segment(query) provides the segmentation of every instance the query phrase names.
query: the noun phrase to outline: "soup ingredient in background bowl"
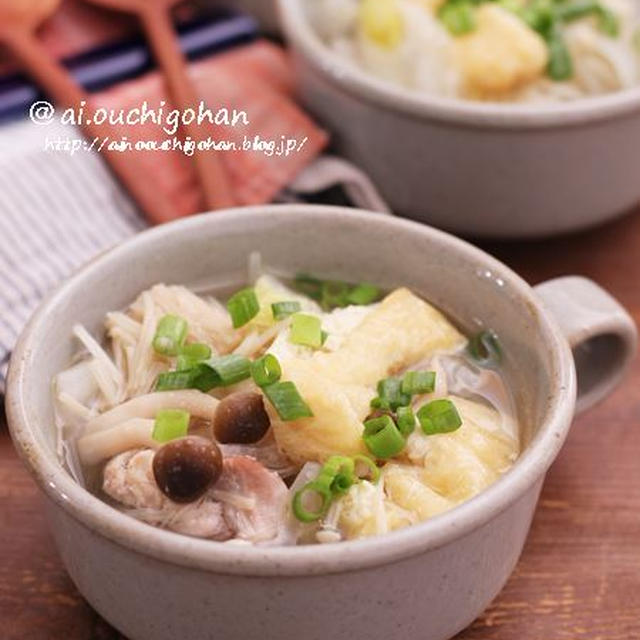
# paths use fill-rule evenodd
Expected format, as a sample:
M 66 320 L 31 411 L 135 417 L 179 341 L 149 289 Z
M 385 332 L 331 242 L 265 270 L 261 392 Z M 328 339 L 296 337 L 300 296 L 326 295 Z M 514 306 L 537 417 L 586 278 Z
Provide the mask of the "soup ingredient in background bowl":
M 307 11 L 319 34 L 333 50 L 374 75 L 426 94 L 480 100 L 526 102 L 562 101 L 611 92 L 635 86 L 640 82 L 640 13 L 634 0 L 308 0 Z
M 189 535 L 213 539 L 275 544 L 326 543 L 381 534 L 425 520 L 476 495 L 509 469 L 519 453 L 518 427 L 508 391 L 499 372 L 500 348 L 496 335 L 486 331 L 469 341 L 435 308 L 403 287 L 384 295 L 373 285 L 325 281 L 303 274 L 290 286 L 264 273 L 222 304 L 216 298 L 199 296 L 184 287 L 157 285 L 142 294 L 125 312 L 107 313 L 106 326 L 110 344 L 106 350 L 80 326 L 74 332 L 84 347 L 73 366 L 57 375 L 54 386 L 60 455 L 77 481 L 137 519 Z

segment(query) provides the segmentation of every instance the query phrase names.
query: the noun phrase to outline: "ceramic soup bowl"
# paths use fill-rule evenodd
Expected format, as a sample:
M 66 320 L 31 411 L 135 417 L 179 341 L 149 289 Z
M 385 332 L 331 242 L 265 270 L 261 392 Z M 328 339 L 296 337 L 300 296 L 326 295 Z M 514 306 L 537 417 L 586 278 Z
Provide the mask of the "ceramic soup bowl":
M 535 106 L 476 102 L 422 95 L 378 79 L 332 52 L 319 38 L 306 15 L 305 7 L 314 0 L 278 0 L 282 28 L 294 54 L 301 100 L 308 109 L 332 134 L 336 150 L 367 172 L 395 212 L 452 231 L 468 235 L 490 237 L 531 237 L 555 234 L 593 226 L 634 207 L 640 200 L 640 88 L 563 104 Z
M 50 296 L 31 320 L 13 354 L 8 382 L 7 409 L 12 437 L 23 460 L 44 493 L 46 513 L 62 559 L 79 590 L 100 614 L 132 640 L 218 637 L 227 640 L 303 639 L 332 640 L 411 638 L 442 640 L 453 635 L 477 617 L 505 584 L 521 553 L 545 473 L 560 449 L 574 416 L 576 392 L 581 410 L 604 396 L 620 379 L 635 350 L 636 328 L 621 306 L 594 283 L 578 277 L 561 278 L 532 289 L 504 265 L 469 244 L 437 230 L 390 216 L 340 208 L 293 205 L 230 210 L 186 219 L 142 233 L 91 262 Z M 51 378 L 67 365 L 76 348 L 71 328 L 78 321 L 100 336 L 105 312 L 125 307 L 140 291 L 158 282 L 187 284 L 197 288 L 236 285 L 246 282 L 247 255 L 260 250 L 265 264 L 292 274 L 301 270 L 327 277 L 374 282 L 388 289 L 402 284 L 425 296 L 469 332 L 489 326 L 499 334 L 504 354 L 504 372 L 514 391 L 522 428 L 523 453 L 508 473 L 486 491 L 449 512 L 421 524 L 380 537 L 320 546 L 280 547 L 239 546 L 187 537 L 148 526 L 110 507 L 74 483 L 54 454 Z

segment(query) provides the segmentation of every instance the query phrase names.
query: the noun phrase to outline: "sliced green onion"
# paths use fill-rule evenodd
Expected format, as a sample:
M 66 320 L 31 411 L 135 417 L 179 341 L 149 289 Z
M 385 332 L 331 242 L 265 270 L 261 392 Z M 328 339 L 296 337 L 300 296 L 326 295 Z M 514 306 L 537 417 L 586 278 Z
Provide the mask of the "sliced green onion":
M 344 494 L 356 482 L 357 478 L 355 474 L 355 464 L 353 459 L 345 456 L 331 456 L 324 465 L 319 474 L 317 480 L 327 482 L 334 494 Z
M 192 388 L 207 392 L 214 388 L 229 386 L 248 378 L 251 374 L 251 363 L 246 357 L 236 354 L 213 357 L 205 362 L 198 363 L 190 369 L 168 372 L 160 374 L 156 382 L 155 389 L 159 391 L 174 390 Z
M 462 421 L 458 412 L 454 404 L 448 399 L 437 399 L 421 407 L 417 412 L 417 416 L 424 433 L 429 435 L 452 432 L 456 430 L 462 425 Z
M 296 289 L 314 300 L 320 301 L 322 294 L 322 287 L 323 281 L 308 274 L 300 273 L 295 276 L 293 284 Z
M 299 301 L 283 301 L 274 303 L 271 306 L 273 317 L 276 321 L 282 320 L 287 317 L 301 310 L 301 305 Z
M 210 347 L 206 344 L 202 343 L 190 343 L 183 346 L 180 352 L 181 355 L 199 361 L 205 360 L 211 357 L 212 352 Z
M 347 283 L 340 281 L 324 281 L 321 288 L 321 305 L 326 311 L 337 307 L 338 308 L 346 307 L 349 303 L 348 297 L 350 288 Z
M 217 356 L 208 360 L 203 364 L 215 372 L 219 379 L 219 383 L 215 386 L 229 386 L 251 377 L 251 361 L 247 358 L 238 354 L 227 354 L 229 355 Z
M 380 470 L 373 460 L 367 456 L 361 455 L 357 455 L 353 457 L 354 463 L 354 470 L 357 477 L 361 480 L 366 478 L 366 476 L 359 472 L 359 468 L 365 467 L 368 473 L 370 482 L 374 484 L 377 483 L 380 477 Z
M 321 518 L 326 513 L 333 498 L 330 488 L 323 483 L 316 480 L 308 483 L 294 494 L 292 505 L 294 516 L 299 520 L 306 523 L 314 522 Z M 315 499 L 320 499 L 320 503 L 318 507 L 314 509 L 307 508 L 303 502 Z
M 363 440 L 368 449 L 376 458 L 383 459 L 387 459 L 399 454 L 405 448 L 405 440 L 390 416 L 384 415 L 364 422 L 364 427 Z
M 549 51 L 549 60 L 547 70 L 550 77 L 556 81 L 562 81 L 571 78 L 573 74 L 573 65 L 569 50 L 559 27 L 555 24 L 551 29 L 547 38 L 547 42 Z
M 610 10 L 601 5 L 598 13 L 599 17 L 598 22 L 599 29 L 608 36 L 613 38 L 618 37 L 620 30 L 620 25 L 617 16 Z
M 176 362 L 176 370 L 181 371 L 192 368 L 197 364 L 211 357 L 212 352 L 210 347 L 208 345 L 201 343 L 193 343 L 184 345 L 181 349 Z
M 159 320 L 152 343 L 154 350 L 159 354 L 166 356 L 174 356 L 178 355 L 185 341 L 188 331 L 188 324 L 182 317 L 174 315 L 165 315 Z
M 399 407 L 396 414 L 397 418 L 396 422 L 398 430 L 406 438 L 415 430 L 415 416 L 411 407 L 407 406 L 408 407 Z
M 446 27 L 450 33 L 457 36 L 465 34 L 474 30 L 476 25 L 473 6 L 470 2 L 450 1 L 442 5 L 438 12 L 438 17 Z
M 371 284 L 363 283 L 352 285 L 346 282 L 337 280 L 323 280 L 307 274 L 298 274 L 294 280 L 294 287 L 309 297 L 321 303 L 323 309 L 328 310 L 345 307 L 350 304 L 357 305 L 367 305 L 377 300 L 381 294 L 380 289 Z
M 600 30 L 611 37 L 616 37 L 619 32 L 619 23 L 615 14 L 596 0 L 582 0 L 571 4 L 567 3 L 558 5 L 555 10 L 559 19 L 565 22 L 569 22 L 578 19 L 592 15 L 596 16 L 598 20 L 598 26 Z
M 353 287 L 349 293 L 348 292 L 347 300 L 349 304 L 364 306 L 372 303 L 379 299 L 381 292 L 379 288 L 371 284 L 366 283 L 362 283 Z
M 321 345 L 324 345 L 326 341 L 329 336 L 328 332 L 327 332 L 323 330 L 321 332 Z
M 320 319 L 316 316 L 301 313 L 297 313 L 292 316 L 289 340 L 294 344 L 318 348 L 322 346 L 322 332 Z
M 187 411 L 174 409 L 162 409 L 157 412 L 155 418 L 154 427 L 152 433 L 152 438 L 158 442 L 167 442 L 174 439 L 186 436 L 188 431 L 190 415 Z
M 402 378 L 401 392 L 406 394 L 413 395 L 433 392 L 435 385 L 435 372 L 431 371 L 407 371 Z
M 495 366 L 499 365 L 502 359 L 502 352 L 497 335 L 492 330 L 487 330 L 474 335 L 469 341 L 468 348 L 468 352 L 471 358 L 481 366 Z
M 251 375 L 255 383 L 260 387 L 263 387 L 278 382 L 281 376 L 281 367 L 276 357 L 269 353 L 251 363 Z
M 236 328 L 242 327 L 258 314 L 260 307 L 256 294 L 253 288 L 245 288 L 234 294 L 227 302 L 227 308 L 231 316 L 233 327 Z
M 198 389 L 205 392 L 219 385 L 219 377 L 211 368 L 203 364 L 199 364 L 189 369 L 167 372 L 158 375 L 155 386 L 155 391 L 163 391 L 187 389 Z
M 391 377 L 379 381 L 377 386 L 378 396 L 371 401 L 371 407 L 374 408 L 388 409 L 394 411 L 399 407 L 408 405 L 411 400 L 410 395 L 402 392 L 402 380 L 399 378 Z
M 544 37 L 548 34 L 553 24 L 555 19 L 552 6 L 547 2 L 535 1 L 518 10 L 518 14 L 523 21 L 533 30 L 537 32 Z
M 305 417 L 313 417 L 313 412 L 300 395 L 294 383 L 289 380 L 284 382 L 277 382 L 263 387 L 263 391 L 283 421 L 290 421 Z

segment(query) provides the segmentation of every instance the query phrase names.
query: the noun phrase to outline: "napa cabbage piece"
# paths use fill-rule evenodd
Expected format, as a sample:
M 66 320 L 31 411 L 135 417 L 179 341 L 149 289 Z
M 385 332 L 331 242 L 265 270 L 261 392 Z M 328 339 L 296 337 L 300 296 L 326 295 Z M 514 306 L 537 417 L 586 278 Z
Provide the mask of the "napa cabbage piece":
M 340 347 L 335 351 L 327 353 L 318 351 L 308 358 L 293 357 L 282 361 L 283 379 L 292 381 L 314 413 L 314 417 L 285 422 L 272 415 L 272 424 L 278 446 L 292 461 L 302 463 L 311 460 L 322 462 L 333 454 L 352 455 L 366 452 L 362 439 L 363 421 L 369 412 L 370 401 L 375 395 L 378 381 L 438 351 L 452 351 L 463 346 L 466 340 L 440 312 L 405 288 L 400 288 L 391 293 L 370 311 L 354 329 L 345 336 Z

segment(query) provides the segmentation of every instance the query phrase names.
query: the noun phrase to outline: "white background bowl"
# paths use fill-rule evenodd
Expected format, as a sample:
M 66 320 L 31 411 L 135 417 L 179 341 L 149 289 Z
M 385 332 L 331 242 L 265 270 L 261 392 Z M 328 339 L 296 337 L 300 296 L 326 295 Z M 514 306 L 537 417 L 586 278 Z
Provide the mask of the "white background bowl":
M 322 43 L 307 20 L 304 9 L 309 0 L 278 0 L 283 31 L 294 53 L 302 102 L 332 134 L 337 151 L 367 172 L 395 212 L 456 232 L 476 236 L 516 238 L 550 235 L 580 229 L 601 223 L 634 207 L 640 200 L 640 88 L 558 105 L 536 106 L 482 103 L 421 95 L 374 77 L 333 53 Z

